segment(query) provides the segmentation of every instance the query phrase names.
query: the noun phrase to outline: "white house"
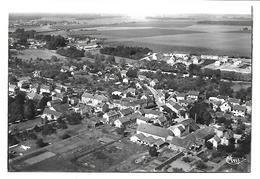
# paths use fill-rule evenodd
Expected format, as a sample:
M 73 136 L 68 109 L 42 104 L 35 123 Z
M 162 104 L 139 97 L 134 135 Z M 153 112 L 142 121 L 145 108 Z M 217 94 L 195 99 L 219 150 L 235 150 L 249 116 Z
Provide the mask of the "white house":
M 220 110 L 223 112 L 231 111 L 232 107 L 232 105 L 228 102 L 224 102 L 224 103 L 220 105 Z
M 221 139 L 216 135 L 215 136 L 208 140 L 208 141 L 212 143 L 214 148 L 217 148 L 220 143 L 221 143 Z
M 235 105 L 234 107 L 233 105 L 232 112 L 235 116 L 240 116 L 244 117 L 246 113 L 246 107 L 244 106 L 239 105 Z

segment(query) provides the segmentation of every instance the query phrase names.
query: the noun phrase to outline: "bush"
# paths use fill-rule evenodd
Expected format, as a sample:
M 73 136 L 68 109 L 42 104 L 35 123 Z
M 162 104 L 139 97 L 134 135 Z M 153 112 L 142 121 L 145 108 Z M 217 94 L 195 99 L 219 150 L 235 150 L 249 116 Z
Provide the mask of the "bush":
M 59 138 L 63 139 L 63 140 L 71 137 L 69 134 L 65 133 Z
M 28 137 L 30 138 L 28 139 L 36 140 L 38 138 L 36 134 L 34 133 L 30 133 Z
M 50 144 L 43 142 L 43 139 L 41 138 L 37 140 L 36 143 L 38 147 L 44 147 Z

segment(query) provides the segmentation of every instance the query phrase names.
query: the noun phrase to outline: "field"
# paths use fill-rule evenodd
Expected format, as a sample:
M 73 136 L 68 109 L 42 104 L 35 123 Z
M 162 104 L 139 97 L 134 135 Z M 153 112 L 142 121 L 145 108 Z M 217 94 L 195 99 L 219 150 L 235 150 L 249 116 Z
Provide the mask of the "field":
M 51 59 L 52 56 L 56 56 L 59 59 L 64 59 L 66 58 L 58 54 L 54 51 L 45 49 L 25 49 L 27 50 L 18 51 L 17 55 L 13 55 L 13 56 L 26 60 L 30 60 L 31 58 L 34 59 L 38 58 L 47 59 Z
M 251 56 L 251 35 L 250 31 L 246 33 L 244 32 L 238 32 L 243 26 L 220 25 L 197 24 L 193 21 L 187 21 L 177 20 L 179 21 L 147 22 L 131 23 L 104 27 L 96 28 L 102 34 L 93 36 L 106 39 L 108 44 L 117 44 L 135 46 L 143 46 L 148 47 L 155 51 L 176 51 L 198 53 L 225 55 L 244 56 Z

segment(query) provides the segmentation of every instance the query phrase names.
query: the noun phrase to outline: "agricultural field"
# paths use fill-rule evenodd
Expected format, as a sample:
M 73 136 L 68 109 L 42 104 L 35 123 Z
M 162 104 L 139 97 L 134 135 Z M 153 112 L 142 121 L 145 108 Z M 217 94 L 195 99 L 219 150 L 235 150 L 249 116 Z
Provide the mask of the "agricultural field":
M 144 22 L 119 24 L 103 27 L 97 27 L 96 30 L 102 34 L 93 36 L 100 38 L 105 38 L 107 43 L 116 45 L 116 44 L 148 47 L 155 51 L 161 51 L 165 52 L 172 51 L 198 53 L 241 56 L 251 56 L 251 34 L 249 30 L 247 33 L 238 31 L 244 26 L 218 25 L 198 24 L 194 21 L 186 20 L 177 20 L 173 21 L 160 21 Z
M 33 59 L 33 60 L 38 58 L 47 59 L 51 59 L 52 56 L 56 56 L 59 59 L 65 60 L 63 59 L 67 58 L 58 54 L 53 50 L 43 49 L 27 49 L 25 50 L 17 51 L 17 54 L 14 54 L 13 56 L 24 60 L 28 60 Z

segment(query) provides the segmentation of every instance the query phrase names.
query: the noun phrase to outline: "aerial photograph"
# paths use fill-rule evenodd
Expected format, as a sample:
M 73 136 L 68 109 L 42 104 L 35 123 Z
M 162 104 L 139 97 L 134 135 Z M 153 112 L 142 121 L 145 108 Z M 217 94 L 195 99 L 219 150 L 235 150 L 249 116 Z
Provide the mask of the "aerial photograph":
M 8 84 L 8 123 L 8 141 L 8 172 L 68 172 L 175 173 L 251 173 L 251 126 L 252 96 L 253 6 L 248 6 L 245 13 L 240 13 L 231 9 L 229 13 L 222 13 L 214 11 L 189 12 L 178 10 L 165 14 L 134 15 L 125 13 L 77 13 L 10 12 L 8 16 Z

